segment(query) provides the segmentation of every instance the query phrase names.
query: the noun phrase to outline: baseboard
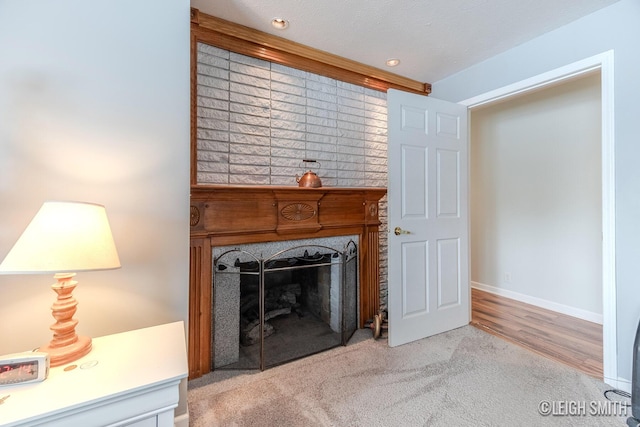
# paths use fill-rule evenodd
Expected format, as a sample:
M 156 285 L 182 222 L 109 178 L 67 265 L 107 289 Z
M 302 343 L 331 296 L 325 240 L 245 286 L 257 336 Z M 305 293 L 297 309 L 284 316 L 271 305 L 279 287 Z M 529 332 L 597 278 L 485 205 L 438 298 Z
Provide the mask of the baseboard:
M 603 315 L 595 313 L 543 299 L 496 287 L 472 281 L 471 283 L 471 287 L 487 292 L 515 300 L 542 308 L 588 321 L 602 325 L 603 323 Z
M 611 386 L 616 389 L 624 391 L 628 393 L 632 393 L 632 385 L 630 381 L 623 379 L 619 378 L 615 379 L 604 377 L 603 382 Z
M 186 414 L 182 414 L 174 418 L 174 426 L 177 427 L 189 427 L 189 415 L 188 410 Z

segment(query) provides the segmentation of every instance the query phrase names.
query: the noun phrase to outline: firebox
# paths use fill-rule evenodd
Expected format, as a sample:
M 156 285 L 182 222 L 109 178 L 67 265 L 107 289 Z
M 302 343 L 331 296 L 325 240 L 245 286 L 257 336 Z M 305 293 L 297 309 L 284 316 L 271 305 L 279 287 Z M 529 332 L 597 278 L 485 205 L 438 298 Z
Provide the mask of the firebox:
M 358 327 L 358 266 L 357 245 L 352 238 L 330 238 L 328 244 L 321 239 L 281 242 L 271 244 L 249 245 L 239 248 L 216 248 L 213 261 L 212 369 L 264 369 L 339 346 L 345 345 Z

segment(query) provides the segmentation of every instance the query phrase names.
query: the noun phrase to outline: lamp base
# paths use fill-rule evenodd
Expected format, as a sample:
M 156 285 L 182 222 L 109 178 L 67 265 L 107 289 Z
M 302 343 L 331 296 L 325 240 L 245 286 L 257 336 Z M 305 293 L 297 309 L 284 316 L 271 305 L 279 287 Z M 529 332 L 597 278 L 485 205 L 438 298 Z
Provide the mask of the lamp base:
M 52 347 L 51 344 L 39 348 L 37 351 L 49 353 L 50 365 L 52 367 L 60 366 L 74 361 L 89 353 L 92 348 L 92 342 L 90 337 L 78 336 L 76 342 L 67 345 L 63 347 Z
M 58 281 L 52 285 L 52 289 L 56 292 L 57 298 L 51 308 L 52 314 L 56 321 L 50 328 L 53 332 L 53 338 L 49 344 L 40 348 L 39 351 L 45 352 L 49 353 L 51 367 L 59 366 L 74 361 L 90 352 L 92 347 L 91 338 L 78 336 L 75 330 L 78 321 L 73 319 L 77 306 L 77 302 L 73 296 L 72 292 L 78 283 L 72 279 L 76 273 L 58 273 L 53 276 Z

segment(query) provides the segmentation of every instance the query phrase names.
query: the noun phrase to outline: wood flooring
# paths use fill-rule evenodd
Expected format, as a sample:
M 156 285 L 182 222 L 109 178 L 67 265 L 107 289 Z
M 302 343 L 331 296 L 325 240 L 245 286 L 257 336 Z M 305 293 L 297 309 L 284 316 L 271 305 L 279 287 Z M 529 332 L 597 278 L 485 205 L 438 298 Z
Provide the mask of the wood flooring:
M 482 330 L 513 342 L 539 354 L 570 366 L 596 378 L 603 379 L 603 368 L 602 325 L 555 312 L 480 290 L 472 288 L 472 325 Z

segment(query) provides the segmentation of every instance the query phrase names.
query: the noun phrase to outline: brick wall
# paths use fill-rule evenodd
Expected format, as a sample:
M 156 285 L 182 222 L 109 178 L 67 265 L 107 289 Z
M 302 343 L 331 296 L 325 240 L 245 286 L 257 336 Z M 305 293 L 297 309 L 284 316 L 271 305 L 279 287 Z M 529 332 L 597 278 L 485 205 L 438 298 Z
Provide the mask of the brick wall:
M 197 135 L 198 152 L 197 179 L 199 184 L 269 185 L 296 185 L 295 176 L 306 172 L 302 159 L 312 159 L 320 162 L 313 169 L 321 179 L 323 186 L 340 187 L 387 187 L 387 122 L 386 93 L 377 91 L 231 52 L 204 44 L 198 44 Z M 387 293 L 387 223 L 386 197 L 381 202 L 380 217 L 383 222 L 380 235 L 381 283 L 381 305 L 386 309 Z

